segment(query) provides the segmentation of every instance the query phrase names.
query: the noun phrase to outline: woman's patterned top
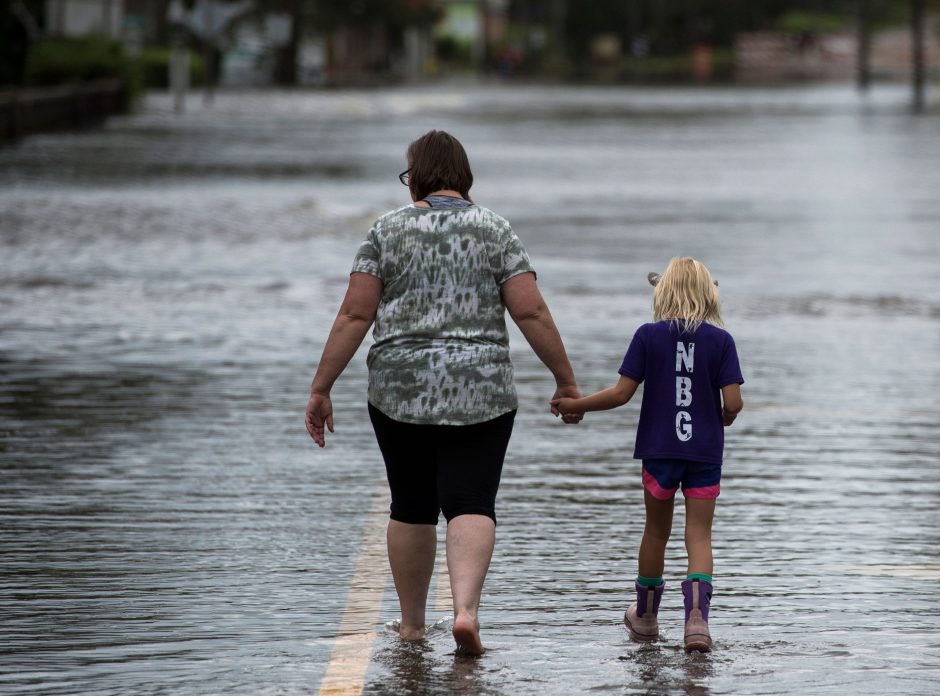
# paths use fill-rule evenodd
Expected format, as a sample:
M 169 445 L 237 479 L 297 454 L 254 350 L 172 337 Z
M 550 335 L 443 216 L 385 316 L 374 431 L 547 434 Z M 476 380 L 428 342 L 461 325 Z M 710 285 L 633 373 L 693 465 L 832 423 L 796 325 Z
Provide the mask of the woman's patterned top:
M 380 216 L 359 249 L 351 271 L 376 275 L 385 284 L 373 331 L 375 342 L 369 352 L 369 402 L 389 417 L 403 422 L 451 425 L 466 425 L 490 420 L 518 407 L 500 286 L 512 276 L 533 271 L 526 250 L 505 219 L 480 206 L 440 209 L 409 205 Z

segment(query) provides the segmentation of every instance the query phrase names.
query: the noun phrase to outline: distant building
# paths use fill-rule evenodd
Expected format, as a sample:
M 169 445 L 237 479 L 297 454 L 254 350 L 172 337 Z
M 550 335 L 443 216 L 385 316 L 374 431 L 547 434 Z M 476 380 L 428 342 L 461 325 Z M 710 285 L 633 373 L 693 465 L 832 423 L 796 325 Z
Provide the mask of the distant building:
M 909 79 L 911 72 L 912 50 L 913 52 L 911 32 L 905 29 L 893 29 L 876 33 L 873 39 L 871 60 L 873 73 L 877 76 L 900 79 Z M 935 29 L 940 21 L 936 16 L 931 23 L 934 29 L 925 32 L 925 63 L 929 73 L 936 74 L 940 71 L 940 39 Z
M 738 76 L 745 79 L 768 80 L 821 79 L 847 80 L 853 77 L 857 58 L 857 40 L 853 34 L 830 34 L 814 36 L 765 31 L 738 34 L 735 41 L 735 65 Z
M 45 0 L 46 32 L 53 36 L 75 37 L 91 34 L 99 34 L 114 39 L 122 39 L 124 31 L 124 0 Z
M 259 86 L 274 84 L 278 52 L 284 50 L 290 39 L 292 21 L 290 15 L 279 13 L 269 13 L 258 19 L 237 23 L 227 35 L 222 47 L 220 83 L 227 86 Z M 306 86 L 322 86 L 325 81 L 325 40 L 319 36 L 303 36 L 298 47 L 296 66 L 296 84 Z
M 777 32 L 747 32 L 738 34 L 735 41 L 735 65 L 738 76 L 744 79 L 766 80 L 770 81 L 799 79 L 851 81 L 858 67 L 858 37 L 856 33 L 834 33 L 815 35 L 802 35 Z M 909 29 L 897 28 L 877 32 L 872 36 L 871 71 L 877 76 L 890 79 L 905 79 L 910 76 L 912 60 L 912 41 Z M 940 72 L 940 41 L 935 31 L 926 31 L 925 36 L 926 65 L 931 73 Z M 936 26 L 938 17 L 929 23 Z
M 130 38 L 144 44 L 154 44 L 165 42 L 166 38 L 165 31 L 167 27 L 167 10 L 168 6 L 165 1 L 155 0 L 124 0 L 124 23 L 126 34 L 130 34 Z

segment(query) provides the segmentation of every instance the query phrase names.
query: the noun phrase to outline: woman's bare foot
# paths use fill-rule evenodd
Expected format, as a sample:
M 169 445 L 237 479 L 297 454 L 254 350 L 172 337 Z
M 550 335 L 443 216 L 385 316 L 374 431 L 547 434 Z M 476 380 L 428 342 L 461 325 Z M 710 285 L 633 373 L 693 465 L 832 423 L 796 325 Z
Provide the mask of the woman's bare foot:
M 402 639 L 411 641 L 424 639 L 426 633 L 426 626 L 414 626 L 416 627 L 401 625 L 399 627 L 399 635 Z
M 479 622 L 468 613 L 461 613 L 455 618 L 452 631 L 453 636 L 457 644 L 457 649 L 461 654 L 477 656 L 481 655 L 486 651 L 480 639 L 479 630 Z

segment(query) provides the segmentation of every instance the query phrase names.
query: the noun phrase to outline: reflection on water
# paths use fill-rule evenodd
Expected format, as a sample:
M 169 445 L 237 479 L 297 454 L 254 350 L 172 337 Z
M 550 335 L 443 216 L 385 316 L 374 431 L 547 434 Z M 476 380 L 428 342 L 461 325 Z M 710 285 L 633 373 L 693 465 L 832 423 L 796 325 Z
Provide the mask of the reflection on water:
M 706 696 L 711 693 L 707 687 L 708 680 L 714 673 L 715 656 L 698 653 L 686 655 L 682 643 L 678 642 L 672 644 L 660 642 L 633 648 L 619 659 L 630 666 L 629 672 L 636 680 L 627 687 L 638 693 L 656 692 L 666 685 L 672 690 L 692 696 Z M 720 651 L 723 647 L 716 644 L 715 651 Z
M 935 394 L 940 390 L 940 198 L 940 121 L 907 116 L 906 93 L 885 87 L 864 103 L 844 88 L 678 90 L 474 87 L 351 92 L 226 95 L 177 119 L 167 96 L 153 95 L 141 112 L 95 131 L 40 136 L 0 150 L 0 554 L 0 690 L 4 693 L 311 693 L 325 675 L 383 470 L 366 416 L 364 347 L 334 391 L 337 431 L 325 451 L 315 451 L 301 423 L 307 383 L 339 301 L 354 251 L 374 216 L 403 202 L 398 176 L 407 142 L 432 126 L 452 130 L 467 145 L 477 178 L 473 197 L 508 217 L 527 245 L 584 390 L 610 384 L 633 330 L 650 316 L 646 274 L 679 253 L 700 256 L 720 279 L 726 316 L 743 360 L 747 409 L 731 430 L 715 533 L 714 654 L 686 656 L 682 650 L 682 513 L 668 554 L 661 643 L 633 646 L 622 625 L 643 521 L 639 470 L 630 457 L 636 405 L 564 429 L 546 413 L 549 376 L 514 332 L 513 349 L 521 406 L 501 488 L 499 539 L 480 615 L 489 652 L 480 660 L 455 657 L 447 626 L 410 645 L 379 629 L 364 681 L 369 694 L 770 693 L 933 692 L 940 667 L 933 590 L 940 564 L 940 422 Z M 380 625 L 398 615 L 392 588 L 386 584 Z
M 484 661 L 477 658 L 455 655 L 443 661 L 427 641 L 413 643 L 397 640 L 389 640 L 380 644 L 374 654 L 373 659 L 374 664 L 385 668 L 389 673 L 380 680 L 374 680 L 363 689 L 363 694 L 412 693 L 438 693 L 471 696 L 478 694 L 497 694 L 505 692 L 489 683 L 484 677 L 486 666 Z

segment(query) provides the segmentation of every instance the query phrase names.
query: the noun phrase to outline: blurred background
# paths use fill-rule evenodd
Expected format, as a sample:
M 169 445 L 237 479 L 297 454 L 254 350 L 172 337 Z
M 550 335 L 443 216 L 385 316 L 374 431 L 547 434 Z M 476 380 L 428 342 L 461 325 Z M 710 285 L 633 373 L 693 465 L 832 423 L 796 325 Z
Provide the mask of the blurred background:
M 936 693 L 940 677 L 940 466 L 940 102 L 938 90 L 940 3 L 934 0 L 493 0 L 480 2 L 432 0 L 6 0 L 0 6 L 0 688 L 2 694 L 483 694 Z M 423 645 L 404 646 L 382 625 L 398 616 L 382 542 L 387 506 L 384 472 L 366 412 L 366 341 L 333 390 L 337 431 L 319 451 L 301 422 L 311 377 L 346 285 L 354 253 L 376 217 L 410 200 L 399 180 L 408 143 L 433 127 L 453 132 L 466 147 L 474 172 L 473 200 L 505 216 L 526 245 L 584 392 L 610 386 L 635 328 L 651 318 L 648 275 L 679 254 L 704 261 L 720 281 L 724 315 L 742 358 L 745 410 L 729 431 L 715 531 L 716 589 L 711 622 L 717 648 L 709 657 L 684 655 L 678 581 L 685 577 L 680 508 L 668 554 L 661 643 L 632 645 L 623 626 L 643 523 L 641 481 L 632 453 L 637 403 L 565 428 L 547 413 L 553 380 L 512 325 L 510 339 L 520 406 L 500 488 L 498 541 L 481 609 L 488 656 L 465 662 L 453 656 L 446 574 L 435 575 L 429 619 L 440 624 Z
M 181 90 L 194 85 L 235 87 L 286 86 L 339 87 L 412 83 L 448 77 L 498 77 L 503 79 L 603 83 L 697 83 L 821 81 L 855 81 L 864 90 L 873 80 L 912 81 L 922 108 L 922 81 L 940 65 L 940 4 L 935 0 L 593 0 L 587 4 L 565 0 L 8 0 L 0 10 L 0 90 L 114 80 L 120 83 L 119 103 L 126 107 L 145 89 L 167 88 L 174 79 Z M 13 132 L 8 95 L 0 97 L 0 132 Z

